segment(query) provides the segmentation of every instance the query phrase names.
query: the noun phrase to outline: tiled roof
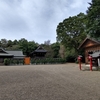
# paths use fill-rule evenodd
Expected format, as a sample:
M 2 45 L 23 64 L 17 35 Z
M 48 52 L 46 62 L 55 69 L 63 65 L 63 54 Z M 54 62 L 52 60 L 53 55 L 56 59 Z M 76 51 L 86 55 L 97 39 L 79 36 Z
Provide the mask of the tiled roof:
M 23 55 L 22 51 L 14 51 L 6 50 L 1 47 L 0 48 L 0 56 L 14 56 L 14 58 L 22 58 L 26 55 Z
M 0 52 L 0 56 L 13 56 L 13 54 L 1 53 Z
M 7 53 L 12 54 L 15 56 L 20 56 L 18 57 L 23 56 L 24 56 L 22 52 L 23 51 L 6 51 Z
M 85 38 L 83 42 L 79 45 L 78 49 L 80 49 L 84 44 L 87 40 L 90 40 L 95 42 L 96 43 L 100 44 L 100 41 L 97 40 L 93 38 L 87 38 L 89 37 Z
M 40 46 L 33 52 L 45 52 L 46 53 L 48 51 L 46 50 L 41 46 Z
M 94 58 L 95 58 L 100 56 L 100 51 L 96 52 L 94 52 L 94 53 L 90 55 Z

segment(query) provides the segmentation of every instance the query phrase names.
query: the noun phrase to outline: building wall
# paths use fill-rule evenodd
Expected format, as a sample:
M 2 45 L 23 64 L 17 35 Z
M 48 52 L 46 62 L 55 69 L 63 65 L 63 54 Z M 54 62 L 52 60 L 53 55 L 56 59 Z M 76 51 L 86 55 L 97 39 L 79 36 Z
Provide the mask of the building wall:
M 85 48 L 95 46 L 93 45 L 97 45 L 97 43 L 93 41 L 89 40 L 87 40 L 82 46 L 81 48 Z
M 94 45 L 96 46 L 86 47 L 85 50 L 85 63 L 89 63 L 88 59 L 88 55 L 90 54 L 87 53 L 92 51 L 93 52 L 100 51 L 100 45 Z

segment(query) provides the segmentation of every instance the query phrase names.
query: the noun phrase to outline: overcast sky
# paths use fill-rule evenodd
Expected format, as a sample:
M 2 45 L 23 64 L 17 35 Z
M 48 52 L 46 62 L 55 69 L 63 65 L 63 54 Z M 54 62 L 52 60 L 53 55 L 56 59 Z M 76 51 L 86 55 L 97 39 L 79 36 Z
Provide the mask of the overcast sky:
M 28 40 L 29 41 L 33 41 L 33 40 L 38 43 L 44 43 L 44 41 L 50 40 L 51 44 L 52 43 L 56 42 L 56 31 L 57 25 L 65 19 L 69 17 L 69 16 L 73 16 L 78 14 L 81 12 L 86 13 L 87 7 L 89 7 L 88 2 L 91 2 L 91 0 L 0 0 L 0 39 L 15 40 L 15 39 L 20 40 L 18 39 L 24 38 Z

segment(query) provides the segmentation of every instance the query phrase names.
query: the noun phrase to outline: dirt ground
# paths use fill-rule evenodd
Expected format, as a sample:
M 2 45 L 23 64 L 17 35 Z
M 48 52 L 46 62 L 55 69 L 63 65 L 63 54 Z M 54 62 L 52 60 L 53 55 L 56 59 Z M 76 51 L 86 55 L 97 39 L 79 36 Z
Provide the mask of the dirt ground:
M 71 64 L 67 63 L 69 64 L 49 65 L 32 65 L 14 66 L 0 66 L 0 100 L 100 100 L 100 71 L 80 71 L 79 68 L 78 64 Z

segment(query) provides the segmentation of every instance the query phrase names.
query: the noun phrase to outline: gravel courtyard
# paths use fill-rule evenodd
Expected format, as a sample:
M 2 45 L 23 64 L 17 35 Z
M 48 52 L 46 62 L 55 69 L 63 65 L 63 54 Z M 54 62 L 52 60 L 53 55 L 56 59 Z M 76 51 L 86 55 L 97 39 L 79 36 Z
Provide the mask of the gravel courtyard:
M 77 64 L 60 64 L 58 65 L 33 65 L 15 66 L 0 66 L 0 100 L 100 100 L 100 71 L 80 71 Z

